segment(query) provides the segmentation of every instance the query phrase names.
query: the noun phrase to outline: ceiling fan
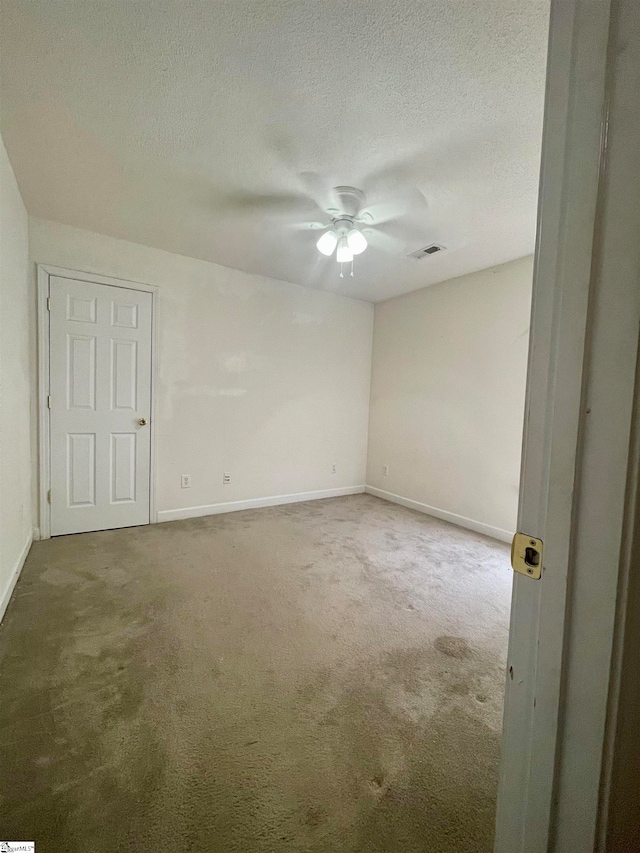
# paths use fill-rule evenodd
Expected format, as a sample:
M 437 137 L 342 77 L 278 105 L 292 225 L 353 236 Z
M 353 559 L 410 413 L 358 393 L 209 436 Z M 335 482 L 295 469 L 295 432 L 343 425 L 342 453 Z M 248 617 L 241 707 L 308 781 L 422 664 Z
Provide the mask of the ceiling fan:
M 333 189 L 333 194 L 340 203 L 340 208 L 330 208 L 327 212 L 331 217 L 331 223 L 325 227 L 324 232 L 317 241 L 316 246 L 320 253 L 329 257 L 336 253 L 336 260 L 340 265 L 340 278 L 344 277 L 343 264 L 351 264 L 350 276 L 353 276 L 353 257 L 367 250 L 368 242 L 365 236 L 357 226 L 363 223 L 370 223 L 373 217 L 369 214 L 358 215 L 364 200 L 364 194 L 361 190 L 347 186 L 341 186 Z
M 340 277 L 344 278 L 344 264 L 351 264 L 350 276 L 353 276 L 353 256 L 363 253 L 369 245 L 368 237 L 381 248 L 393 251 L 403 247 L 403 243 L 380 231 L 375 227 L 406 212 L 404 204 L 402 210 L 386 210 L 386 217 L 379 217 L 377 222 L 373 212 L 362 209 L 365 202 L 365 196 L 362 190 L 349 186 L 337 186 L 331 192 L 338 206 L 329 208 L 325 211 L 330 218 L 329 224 L 316 223 L 307 223 L 310 228 L 321 228 L 325 231 L 316 242 L 316 247 L 321 254 L 330 257 L 335 254 L 335 258 L 340 267 Z
M 345 276 L 344 264 L 350 265 L 349 273 L 353 277 L 353 258 L 371 246 L 393 255 L 404 255 L 409 243 L 424 241 L 426 227 L 425 214 L 430 207 L 424 195 L 416 186 L 389 194 L 380 188 L 374 194 L 373 204 L 369 204 L 362 190 L 352 186 L 338 186 L 328 191 L 320 176 L 311 172 L 305 172 L 300 175 L 305 185 L 305 191 L 301 193 L 281 193 L 259 194 L 236 193 L 218 202 L 218 207 L 228 211 L 273 217 L 277 220 L 290 219 L 287 227 L 297 231 L 323 231 L 316 242 L 317 249 L 323 256 L 334 257 L 340 267 L 340 278 Z

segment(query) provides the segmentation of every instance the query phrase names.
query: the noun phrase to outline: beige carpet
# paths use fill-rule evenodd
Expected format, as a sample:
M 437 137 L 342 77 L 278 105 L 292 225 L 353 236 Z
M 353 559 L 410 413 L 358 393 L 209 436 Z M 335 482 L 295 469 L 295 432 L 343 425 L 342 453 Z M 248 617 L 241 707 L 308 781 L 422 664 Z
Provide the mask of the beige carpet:
M 492 841 L 511 579 L 506 545 L 368 496 L 360 495 L 124 530 L 70 536 L 34 544 L 0 631 L 0 838 L 36 840 L 37 853 L 91 853 L 181 851 L 216 853 L 283 851 L 371 853 L 490 853 Z

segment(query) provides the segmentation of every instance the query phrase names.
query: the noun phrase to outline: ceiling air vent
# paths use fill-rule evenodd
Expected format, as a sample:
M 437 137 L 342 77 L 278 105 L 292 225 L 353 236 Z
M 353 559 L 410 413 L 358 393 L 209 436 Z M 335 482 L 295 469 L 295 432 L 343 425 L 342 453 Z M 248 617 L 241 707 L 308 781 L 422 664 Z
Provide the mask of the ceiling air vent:
M 409 257 L 419 260 L 430 255 L 443 251 L 445 248 L 444 246 L 437 244 L 432 244 L 428 246 L 410 254 Z

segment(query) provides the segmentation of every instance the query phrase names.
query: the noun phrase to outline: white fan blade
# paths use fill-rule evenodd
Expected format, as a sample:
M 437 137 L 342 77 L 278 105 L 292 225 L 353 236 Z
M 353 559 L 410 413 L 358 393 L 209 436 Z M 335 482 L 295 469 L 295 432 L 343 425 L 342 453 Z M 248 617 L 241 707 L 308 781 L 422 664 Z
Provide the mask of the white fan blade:
M 313 200 L 319 209 L 325 211 L 333 205 L 333 195 L 327 182 L 322 176 L 315 172 L 307 170 L 299 173 L 298 178 L 303 188 L 304 193 Z
M 358 218 L 365 222 L 369 221 L 374 225 L 381 225 L 396 219 L 411 215 L 423 216 L 428 208 L 428 202 L 423 193 L 418 188 L 414 187 L 406 193 L 369 206 L 360 212 Z
M 300 231 L 320 231 L 329 227 L 329 223 L 324 223 L 317 221 L 311 221 L 309 222 L 304 222 L 292 223 L 287 226 L 285 226 L 291 230 Z
M 237 192 L 218 199 L 216 206 L 222 213 L 257 214 L 268 217 L 294 217 L 299 218 L 305 215 L 317 215 L 318 207 L 314 200 L 304 195 L 289 193 L 255 193 Z
M 390 254 L 400 255 L 404 253 L 406 246 L 405 242 L 397 238 L 391 236 L 376 228 L 367 228 L 362 230 L 369 244 L 374 247 Z

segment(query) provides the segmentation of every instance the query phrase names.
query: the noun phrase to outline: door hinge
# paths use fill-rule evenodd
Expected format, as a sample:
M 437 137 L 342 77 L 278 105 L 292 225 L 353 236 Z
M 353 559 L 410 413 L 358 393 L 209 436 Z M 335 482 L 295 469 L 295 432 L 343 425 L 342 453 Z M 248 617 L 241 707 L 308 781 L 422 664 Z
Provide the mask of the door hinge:
M 52 400 L 51 395 L 48 395 L 47 398 L 47 405 L 48 409 L 51 409 L 52 407 Z
M 51 490 L 49 489 L 47 493 L 47 500 L 48 504 L 51 504 Z
M 542 572 L 543 548 L 543 544 L 542 540 L 522 533 L 516 533 L 513 538 L 511 549 L 511 563 L 514 570 L 531 578 L 536 579 L 540 579 Z
M 46 300 L 46 306 L 48 311 L 50 312 L 51 310 L 51 298 L 49 295 Z

